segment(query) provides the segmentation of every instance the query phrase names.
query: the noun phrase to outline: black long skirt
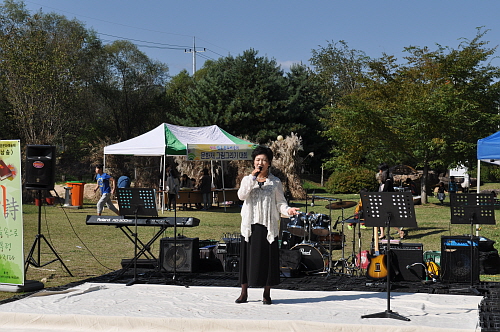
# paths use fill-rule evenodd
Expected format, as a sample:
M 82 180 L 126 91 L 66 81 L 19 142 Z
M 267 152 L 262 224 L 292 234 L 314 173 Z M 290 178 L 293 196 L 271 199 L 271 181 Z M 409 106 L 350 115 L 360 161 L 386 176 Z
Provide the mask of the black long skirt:
M 240 266 L 239 280 L 240 284 L 247 284 L 251 287 L 260 287 L 278 285 L 280 282 L 279 253 L 278 240 L 277 236 L 271 244 L 267 241 L 267 228 L 259 224 L 251 224 L 252 233 L 247 243 L 242 235 L 241 239 Z

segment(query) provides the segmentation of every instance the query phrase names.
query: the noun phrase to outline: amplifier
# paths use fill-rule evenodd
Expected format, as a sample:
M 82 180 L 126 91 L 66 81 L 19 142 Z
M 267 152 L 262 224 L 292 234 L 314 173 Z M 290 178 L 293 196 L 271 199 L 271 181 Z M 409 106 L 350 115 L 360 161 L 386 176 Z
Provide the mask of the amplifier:
M 423 244 L 419 243 L 401 243 L 397 244 L 391 244 L 390 248 L 392 255 L 391 265 L 394 272 L 394 281 L 418 281 L 425 280 L 426 275 L 423 256 Z M 380 249 L 382 253 L 386 254 L 387 248 L 387 244 L 382 244 Z
M 160 266 L 168 272 L 174 271 L 179 272 L 195 272 L 198 270 L 199 258 L 199 238 L 162 238 L 160 241 Z
M 479 247 L 479 237 L 461 236 L 441 236 L 441 267 L 440 276 L 443 281 L 460 282 L 479 282 L 479 274 L 480 266 L 478 249 Z
M 240 238 L 223 238 L 222 241 L 217 244 L 217 249 L 216 249 L 218 254 L 225 254 L 233 256 L 239 256 L 240 254 L 240 250 L 241 242 Z

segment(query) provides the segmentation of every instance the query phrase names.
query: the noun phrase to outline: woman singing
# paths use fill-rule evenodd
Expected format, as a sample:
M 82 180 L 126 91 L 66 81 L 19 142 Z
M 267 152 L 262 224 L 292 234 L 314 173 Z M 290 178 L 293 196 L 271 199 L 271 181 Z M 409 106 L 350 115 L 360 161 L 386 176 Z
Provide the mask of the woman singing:
M 241 227 L 241 255 L 239 281 L 241 285 L 241 295 L 236 299 L 235 303 L 246 303 L 248 296 L 248 287 L 264 287 L 263 304 L 272 304 L 270 293 L 271 286 L 279 284 L 280 280 L 278 239 L 280 214 L 291 216 L 298 214 L 298 208 L 289 207 L 286 202 L 281 181 L 269 172 L 273 156 L 272 150 L 266 147 L 258 146 L 252 153 L 254 169 L 251 174 L 246 176 L 242 179 L 238 194 L 239 199 L 244 201 L 241 213 L 242 218 Z

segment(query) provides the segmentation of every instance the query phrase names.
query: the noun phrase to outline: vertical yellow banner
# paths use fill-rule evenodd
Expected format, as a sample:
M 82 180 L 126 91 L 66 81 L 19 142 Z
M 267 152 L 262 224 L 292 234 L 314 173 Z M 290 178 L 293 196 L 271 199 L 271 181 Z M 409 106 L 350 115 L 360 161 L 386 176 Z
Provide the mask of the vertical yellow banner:
M 24 285 L 24 267 L 23 244 L 23 226 L 22 203 L 21 159 L 20 140 L 0 140 L 0 283 L 20 285 Z

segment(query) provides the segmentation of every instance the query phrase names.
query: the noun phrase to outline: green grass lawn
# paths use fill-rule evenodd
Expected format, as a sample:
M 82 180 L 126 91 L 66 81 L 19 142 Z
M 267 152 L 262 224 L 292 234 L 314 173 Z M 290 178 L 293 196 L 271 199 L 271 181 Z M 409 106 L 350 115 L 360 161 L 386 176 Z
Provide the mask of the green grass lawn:
M 25 279 L 43 281 L 46 288 L 63 285 L 108 273 L 121 268 L 121 259 L 132 258 L 134 254 L 134 246 L 117 227 L 111 226 L 86 225 L 86 216 L 95 214 L 95 203 L 86 201 L 82 209 L 70 209 L 53 206 L 42 206 L 42 233 L 56 250 L 74 276 L 70 277 L 58 261 L 40 268 L 30 267 Z M 450 208 L 448 199 L 443 206 L 433 197 L 429 197 L 429 204 L 415 206 L 418 228 L 409 229 L 409 235 L 405 242 L 410 243 L 422 243 L 425 251 L 440 251 L 440 240 L 442 235 L 461 235 L 470 233 L 470 225 L 450 225 Z M 195 217 L 200 219 L 200 226 L 191 228 L 177 228 L 178 233 L 188 237 L 197 237 L 201 240 L 219 240 L 227 234 L 239 234 L 240 218 L 240 207 L 231 207 L 226 209 L 216 208 L 210 211 L 177 211 L 179 217 Z M 329 210 L 324 207 L 329 201 L 315 199 L 315 206 L 311 207 L 309 201 L 292 201 L 293 205 L 300 207 L 302 211 L 331 215 L 332 222 L 344 219 L 354 214 L 354 207 L 342 210 Z M 38 221 L 38 207 L 27 204 L 23 206 L 24 228 L 24 241 L 25 255 L 27 255 L 35 239 Z M 479 234 L 496 242 L 500 237 L 500 230 L 498 225 L 483 225 Z M 346 238 L 345 253 L 346 257 L 352 253 L 353 243 L 357 245 L 354 232 L 345 225 L 344 232 Z M 362 250 L 369 250 L 371 246 L 372 228 L 362 229 Z M 139 238 L 148 241 L 158 230 L 152 227 L 138 227 Z M 55 258 L 49 248 L 42 242 L 40 263 L 48 262 Z M 321 193 L 320 196 L 358 202 L 360 195 L 332 195 Z M 481 281 L 500 281 L 500 276 L 481 275 Z M 160 248 L 158 239 L 150 250 L 158 256 Z M 0 301 L 16 294 L 0 292 Z M 173 229 L 169 228 L 161 237 L 173 237 Z M 333 250 L 333 259 L 341 257 L 341 250 Z M 173 212 L 165 212 L 163 216 L 173 216 Z M 341 221 L 336 230 L 340 232 L 342 228 Z M 497 242 L 495 248 L 500 249 Z

